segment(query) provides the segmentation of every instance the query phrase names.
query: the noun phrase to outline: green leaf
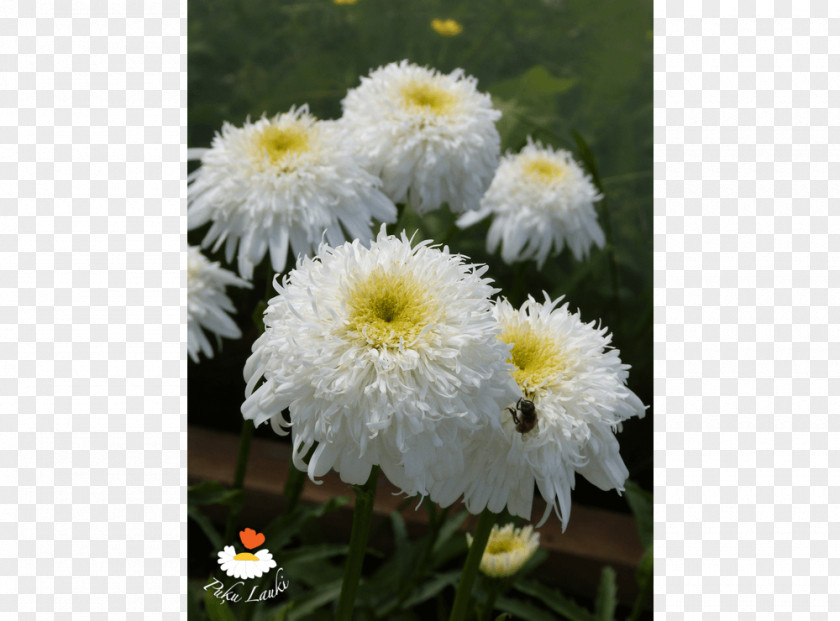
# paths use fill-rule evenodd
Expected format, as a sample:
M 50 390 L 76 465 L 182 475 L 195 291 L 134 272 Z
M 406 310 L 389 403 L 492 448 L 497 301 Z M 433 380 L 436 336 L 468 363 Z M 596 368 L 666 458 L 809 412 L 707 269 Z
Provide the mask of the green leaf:
M 194 520 L 208 538 L 214 550 L 221 550 L 223 546 L 222 538 L 210 519 L 196 507 L 188 505 L 188 516 Z
M 564 616 L 571 621 L 592 621 L 593 617 L 590 612 L 572 600 L 563 596 L 555 590 L 549 588 L 543 584 L 532 581 L 522 581 L 514 583 L 514 588 L 523 593 L 534 597 L 543 602 L 548 608 Z M 500 609 L 510 611 L 497 605 Z
M 436 595 L 448 586 L 456 584 L 461 574 L 461 569 L 433 576 L 431 580 L 427 581 L 414 591 L 403 603 L 402 608 L 409 609 L 418 604 L 427 600 Z
M 228 603 L 224 600 L 217 598 L 211 590 L 206 590 L 204 596 L 205 609 L 210 621 L 236 621 L 236 618 L 232 612 Z
M 651 544 L 646 548 L 643 556 L 637 568 L 636 575 L 638 586 L 642 589 L 644 585 L 651 581 L 654 567 L 653 550 L 653 545 Z
M 262 333 L 265 329 L 263 317 L 268 305 L 265 300 L 259 300 L 255 309 L 252 314 L 252 321 L 254 325 L 257 329 L 259 333 Z
M 495 608 L 525 621 L 556 621 L 556 617 L 546 612 L 542 609 L 529 602 L 505 597 L 501 597 L 496 600 Z
M 577 82 L 577 78 L 559 78 L 554 76 L 542 65 L 538 64 L 528 69 L 517 77 L 496 83 L 489 88 L 491 92 L 502 97 L 509 98 L 523 97 L 529 99 L 562 93 L 572 88 Z
M 341 589 L 341 578 L 314 589 L 299 597 L 289 602 L 278 611 L 279 618 L 284 619 L 284 621 L 295 621 L 303 619 L 317 610 L 333 601 L 339 596 Z
M 644 490 L 635 483 L 628 480 L 625 484 L 625 497 L 634 515 L 640 540 L 645 548 L 651 545 L 653 541 L 653 499 L 652 494 Z
M 460 511 L 446 521 L 440 529 L 437 539 L 434 544 L 431 555 L 432 561 L 432 567 L 437 567 L 453 556 L 459 553 L 466 548 L 465 538 L 463 534 L 459 533 L 459 530 L 469 515 L 468 511 Z M 452 541 L 454 536 L 457 541 Z
M 515 580 L 523 580 L 548 558 L 550 554 L 545 550 L 539 547 L 535 552 L 531 558 L 527 561 L 519 571 Z
M 598 621 L 613 621 L 617 602 L 616 572 L 610 567 L 604 567 L 601 574 L 601 579 L 595 602 L 595 619 Z
M 287 544 L 300 530 L 302 526 L 307 520 L 320 518 L 325 514 L 336 510 L 349 502 L 349 497 L 343 496 L 330 499 L 324 503 L 310 506 L 298 506 L 291 512 L 277 518 L 271 522 L 262 531 L 266 539 L 266 544 L 275 554 Z
M 626 621 L 636 621 L 642 613 L 644 606 L 649 600 L 652 593 L 653 579 L 653 544 L 648 545 L 636 571 L 636 577 L 639 588 L 639 592 L 634 603 L 631 613 Z
M 187 617 L 189 621 L 202 621 L 208 617 L 200 605 L 206 593 L 198 582 L 191 580 L 188 586 L 188 602 Z
M 401 582 L 410 571 L 412 564 L 412 555 L 409 550 L 410 546 L 405 523 L 401 515 L 397 512 L 392 512 L 389 516 L 394 534 L 395 546 L 395 554 L 399 562 Z
M 594 183 L 603 194 L 603 189 L 599 173 L 594 154 L 589 146 L 582 136 L 577 132 L 572 129 L 572 135 L 578 149 L 581 158 L 587 170 L 592 176 Z
M 498 615 L 494 621 L 504 621 L 508 619 L 509 619 L 510 615 L 507 613 L 503 613 L 499 615 Z
M 230 506 L 240 501 L 242 494 L 242 490 L 231 489 L 227 486 L 215 481 L 206 481 L 188 488 L 188 504 L 197 506 L 217 504 Z
M 308 562 L 340 555 L 346 555 L 348 550 L 348 544 L 320 544 L 318 545 L 308 546 L 296 549 L 293 551 L 283 554 L 282 558 L 283 564 Z

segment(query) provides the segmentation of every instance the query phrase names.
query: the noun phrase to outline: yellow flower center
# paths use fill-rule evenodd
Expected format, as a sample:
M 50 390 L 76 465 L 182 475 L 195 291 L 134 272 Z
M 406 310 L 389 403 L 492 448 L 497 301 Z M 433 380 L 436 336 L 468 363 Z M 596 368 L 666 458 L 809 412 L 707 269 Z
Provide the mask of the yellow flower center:
M 282 127 L 274 125 L 268 125 L 260 134 L 257 140 L 256 147 L 261 157 L 267 157 L 272 166 L 282 166 L 286 164 L 289 156 L 309 151 L 309 135 L 306 128 L 294 125 Z
M 260 559 L 253 554 L 248 552 L 242 552 L 234 556 L 234 560 L 241 561 L 257 561 Z
M 541 157 L 532 159 L 525 164 L 524 169 L 526 174 L 538 180 L 546 183 L 562 179 L 566 174 L 566 168 L 560 164 L 547 158 Z
M 366 337 L 367 341 L 378 347 L 383 346 L 398 346 L 401 338 L 406 345 L 414 341 L 426 325 L 430 323 L 437 307 L 429 297 L 427 289 L 419 283 L 409 274 L 396 274 L 379 267 L 363 280 L 356 284 L 348 301 L 350 331 Z
M 497 555 L 507 553 L 521 546 L 521 542 L 513 536 L 499 535 L 490 538 L 486 547 L 484 554 Z
M 429 81 L 415 80 L 403 86 L 400 91 L 402 98 L 403 107 L 413 112 L 427 111 L 439 115 L 445 114 L 451 110 L 456 99 L 454 95 Z
M 509 361 L 513 363 L 516 368 L 512 373 L 515 380 L 526 395 L 530 395 L 547 381 L 555 378 L 565 370 L 566 363 L 559 345 L 553 338 L 540 334 L 527 325 L 515 325 L 506 329 L 499 337 L 503 342 L 513 344 Z

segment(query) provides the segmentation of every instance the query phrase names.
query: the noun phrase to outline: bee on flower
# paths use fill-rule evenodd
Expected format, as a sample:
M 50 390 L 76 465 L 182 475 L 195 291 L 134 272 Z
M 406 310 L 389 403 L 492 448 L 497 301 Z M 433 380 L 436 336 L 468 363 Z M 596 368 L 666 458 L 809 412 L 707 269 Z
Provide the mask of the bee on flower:
M 622 491 L 629 473 L 620 455 L 616 431 L 625 419 L 644 416 L 645 406 L 626 385 L 629 366 L 621 363 L 618 351 L 609 347 L 611 338 L 606 329 L 583 323 L 579 315 L 568 312 L 568 304 L 558 307 L 562 298 L 551 301 L 546 293 L 545 303 L 539 303 L 530 297 L 517 311 L 505 300 L 495 302 L 494 313 L 501 329 L 500 340 L 511 345 L 512 376 L 518 385 L 522 399 L 496 414 L 501 425 L 486 425 L 474 434 L 465 450 L 467 469 L 462 477 L 436 483 L 430 498 L 446 507 L 463 494 L 468 511 L 478 514 L 486 508 L 495 514 L 506 508 L 514 515 L 531 519 L 534 482 L 547 504 L 539 525 L 545 523 L 553 508 L 566 529 L 571 509 L 571 494 L 577 472 L 601 489 Z M 522 409 L 524 399 L 533 407 L 533 425 L 524 428 L 514 420 L 514 414 Z

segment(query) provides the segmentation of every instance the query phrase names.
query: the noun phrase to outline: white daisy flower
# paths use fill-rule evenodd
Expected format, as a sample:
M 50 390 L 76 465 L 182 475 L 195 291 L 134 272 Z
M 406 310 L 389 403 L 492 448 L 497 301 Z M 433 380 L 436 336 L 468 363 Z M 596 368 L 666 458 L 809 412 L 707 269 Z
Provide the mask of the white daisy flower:
M 497 338 L 499 331 L 488 297 L 495 291 L 483 277 L 487 267 L 464 264 L 464 257 L 431 246 L 427 240 L 413 246 L 403 231 L 401 238 L 386 235 L 384 225 L 369 249 L 356 241 L 334 248 L 322 245 L 315 259 L 304 258 L 284 279 L 265 314 L 266 332 L 257 339 L 244 371 L 247 384 L 243 416 L 259 425 L 269 419 L 278 434 L 292 426 L 295 465 L 307 471 L 303 458 L 315 442 L 319 443 L 307 467 L 312 480 L 334 468 L 346 483 L 364 484 L 373 466 L 378 464 L 387 478 L 409 495 L 425 494 L 434 479 L 453 477 L 463 471 L 462 436 L 482 426 L 519 393 L 506 362 L 510 347 Z M 285 422 L 281 412 L 288 407 L 291 423 Z M 263 376 L 266 382 L 254 390 Z
M 396 219 L 396 208 L 379 190 L 380 180 L 363 168 L 364 159 L 355 152 L 336 122 L 317 121 L 304 107 L 270 118 L 264 118 L 239 128 L 226 122 L 208 150 L 192 150 L 201 157 L 201 167 L 190 176 L 188 222 L 190 230 L 213 221 L 202 243 L 205 247 L 212 244 L 215 252 L 224 242 L 227 260 L 231 262 L 239 244 L 238 268 L 241 275 L 250 281 L 255 267 L 269 251 L 273 270 L 284 271 L 289 245 L 295 255 L 306 254 L 315 249 L 325 235 L 331 244 L 344 242 L 345 235 L 367 241 L 372 238 L 372 218 L 391 223 Z
M 227 546 L 219 552 L 217 561 L 228 576 L 241 579 L 247 579 L 259 577 L 273 568 L 277 566 L 277 562 L 273 559 L 273 555 L 266 549 L 259 550 L 255 553 L 247 552 L 236 553 L 234 546 Z
M 218 262 L 210 262 L 197 247 L 189 247 L 188 252 L 188 269 L 187 273 L 188 297 L 188 353 L 194 362 L 199 362 L 199 352 L 211 359 L 214 353 L 209 340 L 202 330 L 208 330 L 215 333 L 219 342 L 222 337 L 234 339 L 241 337 L 241 332 L 235 322 L 227 313 L 235 313 L 236 309 L 225 291 L 225 286 L 251 287 L 251 284 L 241 279 L 231 272 L 221 267 Z
M 372 170 L 382 178 L 385 192 L 394 202 L 409 203 L 419 215 L 437 209 L 446 201 L 454 213 L 476 209 L 498 163 L 500 138 L 494 124 L 502 114 L 493 108 L 489 95 L 477 91 L 477 80 L 458 69 L 447 75 L 403 61 L 375 69 L 368 77 L 362 77 L 360 86 L 349 91 L 342 103 L 344 113 L 340 122 L 348 128 L 361 151 L 370 157 Z
M 533 555 L 539 547 L 540 534 L 533 531 L 533 527 L 515 528 L 512 522 L 500 529 L 498 525 L 493 526 L 479 566 L 480 571 L 489 577 L 502 578 L 514 575 Z M 472 546 L 473 541 L 472 534 L 467 533 L 468 546 Z
M 536 422 L 530 431 L 525 424 L 518 432 L 511 410 L 505 409 L 499 413 L 501 426 L 485 428 L 486 433 L 475 433 L 467 450 L 468 472 L 463 476 L 470 480 L 464 498 L 469 512 L 478 513 L 485 508 L 498 513 L 506 506 L 512 514 L 531 519 L 534 481 L 547 504 L 539 525 L 544 524 L 554 507 L 565 529 L 568 522 L 576 471 L 601 489 L 622 491 L 629 473 L 621 458 L 615 432 L 624 420 L 634 416 L 644 417 L 645 407 L 635 394 L 626 387 L 629 366 L 621 363 L 618 350 L 608 348 L 611 338 L 606 328 L 595 328 L 595 321 L 585 325 L 577 314 L 568 312 L 568 303 L 556 309 L 562 297 L 552 302 L 546 294 L 546 303 L 540 304 L 530 297 L 518 311 L 505 300 L 496 302 L 494 310 L 503 331 L 499 338 L 512 345 L 511 360 L 515 367 L 513 374 L 523 397 L 535 405 Z M 430 497 L 444 506 L 455 501 L 463 481 L 437 483 Z M 523 411 L 516 415 L 522 424 Z M 515 411 L 517 403 L 508 405 Z
M 588 176 L 574 160 L 571 153 L 534 143 L 529 138 L 528 143 L 519 154 L 508 154 L 503 157 L 478 211 L 465 213 L 456 224 L 464 229 L 493 213 L 494 217 L 487 236 L 487 251 L 493 253 L 501 243 L 501 256 L 507 264 L 519 261 L 535 260 L 540 269 L 549 255 L 558 255 L 566 243 L 577 260 L 587 257 L 592 243 L 601 248 L 606 244 L 604 234 L 598 223 L 594 203 L 602 198 Z

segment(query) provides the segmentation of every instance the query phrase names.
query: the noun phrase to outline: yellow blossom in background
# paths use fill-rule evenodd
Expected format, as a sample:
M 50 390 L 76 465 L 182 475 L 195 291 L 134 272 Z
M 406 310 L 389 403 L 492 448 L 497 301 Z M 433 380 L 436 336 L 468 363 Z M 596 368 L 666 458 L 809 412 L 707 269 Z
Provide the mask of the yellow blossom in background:
M 349 5 L 354 4 L 358 1 L 356 0 L 333 0 L 333 3 L 337 5 Z
M 436 32 L 442 36 L 455 36 L 462 32 L 463 26 L 458 22 L 452 19 L 441 20 L 441 19 L 436 18 L 431 21 L 431 26 Z
M 531 558 L 539 546 L 539 533 L 534 533 L 532 525 L 515 529 L 512 522 L 500 529 L 498 525 L 494 525 L 490 534 L 479 568 L 485 575 L 495 578 L 499 578 L 511 576 L 521 569 L 524 564 Z M 472 535 L 467 533 L 468 545 L 472 545 Z

